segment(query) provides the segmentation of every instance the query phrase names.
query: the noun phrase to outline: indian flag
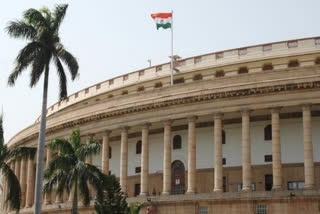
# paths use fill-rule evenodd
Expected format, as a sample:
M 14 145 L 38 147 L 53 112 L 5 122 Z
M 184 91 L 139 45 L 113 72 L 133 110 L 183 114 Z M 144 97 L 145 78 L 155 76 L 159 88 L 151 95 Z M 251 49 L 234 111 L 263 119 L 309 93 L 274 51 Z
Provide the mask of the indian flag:
M 156 23 L 157 30 L 158 29 L 162 27 L 164 29 L 171 28 L 172 24 L 172 13 L 153 13 L 155 14 L 151 14 L 151 16 L 154 20 Z

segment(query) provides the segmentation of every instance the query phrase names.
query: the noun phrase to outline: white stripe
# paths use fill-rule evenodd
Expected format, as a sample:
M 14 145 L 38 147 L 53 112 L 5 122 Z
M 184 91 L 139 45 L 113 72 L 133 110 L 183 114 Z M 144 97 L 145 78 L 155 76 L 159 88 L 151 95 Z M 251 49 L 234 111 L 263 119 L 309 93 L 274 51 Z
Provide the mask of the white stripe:
M 166 18 L 160 18 L 158 17 L 154 19 L 157 25 L 158 24 L 163 24 L 172 23 L 172 17 Z

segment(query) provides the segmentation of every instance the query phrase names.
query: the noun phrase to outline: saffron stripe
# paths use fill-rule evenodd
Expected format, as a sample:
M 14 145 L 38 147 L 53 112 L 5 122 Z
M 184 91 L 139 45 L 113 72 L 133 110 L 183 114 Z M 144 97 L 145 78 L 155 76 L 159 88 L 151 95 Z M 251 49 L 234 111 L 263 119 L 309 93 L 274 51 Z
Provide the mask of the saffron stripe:
M 155 14 L 151 14 L 151 16 L 153 19 L 158 18 L 168 18 L 172 17 L 172 13 L 153 13 Z

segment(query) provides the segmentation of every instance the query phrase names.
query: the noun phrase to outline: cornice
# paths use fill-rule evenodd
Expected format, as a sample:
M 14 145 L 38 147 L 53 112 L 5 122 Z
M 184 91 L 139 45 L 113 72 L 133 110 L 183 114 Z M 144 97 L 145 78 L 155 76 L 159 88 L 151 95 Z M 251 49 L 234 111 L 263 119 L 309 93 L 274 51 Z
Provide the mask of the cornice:
M 310 82 L 281 84 L 277 85 L 260 87 L 254 87 L 247 89 L 232 90 L 223 92 L 219 92 L 200 95 L 188 96 L 180 98 L 147 104 L 122 109 L 90 116 L 67 122 L 47 129 L 45 134 L 49 135 L 54 134 L 62 130 L 83 125 L 113 117 L 124 116 L 128 114 L 135 113 L 139 113 L 144 111 L 155 110 L 160 110 L 158 109 L 174 106 L 189 104 L 206 102 L 212 100 L 221 100 L 227 98 L 236 98 L 252 96 L 261 95 L 265 95 L 282 92 L 290 92 L 306 90 L 315 89 L 320 88 L 320 81 L 308 81 Z M 15 145 L 19 145 L 34 139 L 38 137 L 38 132 L 25 138 L 21 141 L 19 143 L 15 143 Z

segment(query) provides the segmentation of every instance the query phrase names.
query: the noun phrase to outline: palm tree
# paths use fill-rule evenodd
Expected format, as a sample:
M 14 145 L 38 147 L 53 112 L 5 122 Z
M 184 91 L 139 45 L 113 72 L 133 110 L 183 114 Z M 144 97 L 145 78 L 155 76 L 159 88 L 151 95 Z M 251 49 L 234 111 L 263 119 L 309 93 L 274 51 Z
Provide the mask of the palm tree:
M 3 121 L 3 117 L 4 116 L 0 115 L 0 167 L 1 177 L 7 185 L 7 193 L 5 197 L 5 203 L 8 203 L 10 208 L 14 210 L 19 211 L 20 207 L 21 197 L 21 190 L 18 178 L 16 176 L 8 164 L 8 160 L 15 158 L 22 158 L 26 159 L 30 158 L 33 159 L 37 148 L 25 147 L 19 147 L 11 149 L 7 148 L 7 147 L 4 143 Z
M 138 203 L 134 204 L 129 207 L 128 206 L 127 213 L 128 214 L 139 214 L 141 209 L 144 205 L 144 204 L 143 204 Z
M 65 16 L 68 5 L 57 5 L 52 13 L 48 8 L 43 8 L 39 10 L 34 9 L 30 9 L 24 12 L 22 20 L 15 21 L 11 21 L 6 28 L 7 33 L 14 38 L 24 39 L 28 41 L 28 43 L 19 53 L 15 61 L 15 67 L 8 79 L 8 84 L 11 86 L 15 85 L 16 80 L 23 71 L 31 66 L 30 87 L 34 87 L 38 82 L 42 74 L 44 74 L 43 97 L 38 145 L 36 178 L 35 197 L 35 214 L 41 214 L 42 192 L 43 169 L 44 163 L 44 150 L 46 123 L 47 96 L 48 90 L 49 65 L 52 61 L 56 67 L 59 79 L 60 93 L 60 100 L 65 98 L 67 95 L 67 79 L 62 62 L 66 64 L 71 75 L 71 79 L 74 80 L 78 74 L 78 63 L 74 56 L 66 50 L 64 48 L 60 41 L 59 30 L 61 24 Z
M 44 192 L 49 193 L 55 188 L 60 197 L 65 190 L 69 193 L 73 194 L 72 210 L 72 214 L 78 214 L 78 193 L 82 198 L 83 204 L 87 207 L 90 203 L 89 184 L 96 192 L 96 200 L 102 200 L 103 196 L 104 174 L 95 166 L 85 162 L 86 158 L 98 153 L 100 150 L 100 144 L 91 140 L 89 144 L 83 144 L 80 140 L 80 131 L 77 129 L 72 131 L 71 135 L 69 140 L 61 139 L 56 139 L 50 142 L 50 150 L 58 150 L 58 155 L 51 160 L 48 167 L 45 171 L 45 176 L 46 183 L 44 186 Z

